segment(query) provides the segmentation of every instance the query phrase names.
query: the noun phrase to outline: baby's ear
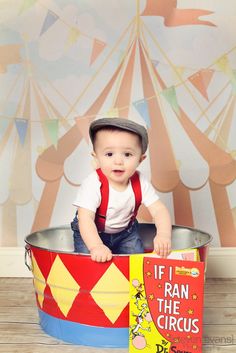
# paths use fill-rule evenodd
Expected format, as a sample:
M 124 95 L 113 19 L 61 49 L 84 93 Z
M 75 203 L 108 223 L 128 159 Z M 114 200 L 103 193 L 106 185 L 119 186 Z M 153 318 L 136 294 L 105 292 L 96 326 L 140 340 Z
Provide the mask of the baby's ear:
M 94 151 L 91 153 L 92 158 L 93 157 L 92 161 L 92 165 L 94 169 L 100 168 L 99 167 L 99 165 L 96 154 Z
M 144 155 L 141 155 L 140 160 L 140 164 L 145 158 L 146 160 L 146 155 L 142 154 Z

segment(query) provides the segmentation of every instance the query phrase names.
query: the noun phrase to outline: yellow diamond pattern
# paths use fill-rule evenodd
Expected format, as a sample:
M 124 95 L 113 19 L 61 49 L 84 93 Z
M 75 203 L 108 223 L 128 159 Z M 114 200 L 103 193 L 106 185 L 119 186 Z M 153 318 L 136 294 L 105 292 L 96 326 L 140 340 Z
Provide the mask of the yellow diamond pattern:
M 68 313 L 73 303 L 73 302 L 79 291 L 80 287 L 65 266 L 58 255 L 57 255 L 52 266 L 48 277 L 47 282 L 49 286 L 53 297 L 57 303 L 64 316 L 67 316 Z
M 44 298 L 44 292 L 46 285 L 45 279 L 38 265 L 36 260 L 32 254 L 32 270 L 34 277 L 34 283 L 35 291 L 36 291 L 39 304 L 41 307 L 42 309 Z
M 97 304 L 104 312 L 108 319 L 113 323 L 115 322 L 129 301 L 129 282 L 122 272 L 118 269 L 116 265 L 112 263 L 111 265 L 97 283 L 92 289 L 91 294 L 93 298 Z

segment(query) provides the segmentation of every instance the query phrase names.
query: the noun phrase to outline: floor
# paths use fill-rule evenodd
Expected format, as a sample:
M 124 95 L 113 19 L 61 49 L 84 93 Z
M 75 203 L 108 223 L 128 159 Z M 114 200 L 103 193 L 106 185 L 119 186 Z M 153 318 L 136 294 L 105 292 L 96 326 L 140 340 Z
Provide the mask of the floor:
M 38 323 L 38 317 L 33 288 L 32 279 L 28 278 L 0 278 L 0 353 L 13 353 L 17 352 L 32 353 L 95 353 L 127 353 L 129 349 L 93 348 L 95 347 L 75 346 L 71 345 L 49 336 L 42 331 Z M 218 279 L 211 278 L 206 280 L 205 289 L 204 322 L 203 353 L 236 353 L 236 279 Z

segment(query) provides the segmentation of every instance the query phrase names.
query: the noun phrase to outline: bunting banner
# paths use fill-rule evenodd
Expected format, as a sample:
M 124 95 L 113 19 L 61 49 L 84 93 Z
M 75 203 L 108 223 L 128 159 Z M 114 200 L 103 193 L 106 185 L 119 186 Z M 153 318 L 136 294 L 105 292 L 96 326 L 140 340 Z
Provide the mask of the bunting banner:
M 21 145 L 24 145 L 25 140 L 28 126 L 28 120 L 20 118 L 16 118 L 15 121 L 15 125 L 17 130 Z
M 67 39 L 67 44 L 70 46 L 74 45 L 77 41 L 80 36 L 80 32 L 78 28 L 74 27 L 71 27 L 69 31 L 69 33 Z
M 184 75 L 185 67 L 181 66 L 180 66 L 175 66 L 175 70 L 178 76 L 182 77 L 183 73 Z
M 58 119 L 52 119 L 50 120 L 45 120 L 44 123 L 49 135 L 51 141 L 54 146 L 57 147 L 58 137 L 59 127 L 59 123 Z
M 45 32 L 57 21 L 59 17 L 54 13 L 53 13 L 50 11 L 49 10 L 44 21 L 40 34 L 40 36 Z
M 104 49 L 106 45 L 106 43 L 95 38 L 93 42 L 92 54 L 91 55 L 90 62 L 90 66 L 94 63 L 97 58 L 101 53 Z
M 151 126 L 150 119 L 148 104 L 148 103 L 146 99 L 147 98 L 143 98 L 143 99 L 133 102 L 133 104 L 136 109 L 141 116 L 143 118 L 149 128 Z
M 209 101 L 207 90 L 212 78 L 214 71 L 211 69 L 204 69 L 200 70 L 188 78 L 188 79 L 192 84 L 201 94 L 205 99 Z
M 232 77 L 232 70 L 230 66 L 228 56 L 226 55 L 224 55 L 218 59 L 215 63 L 218 68 L 224 73 L 228 76 Z
M 0 73 L 5 73 L 7 70 L 7 66 L 11 64 L 17 64 L 21 62 L 22 60 L 20 53 L 20 50 L 22 46 L 21 44 L 10 44 L 8 45 L 4 45 L 0 46 Z
M 201 72 L 201 76 L 203 77 L 203 81 L 204 81 L 206 87 L 208 88 L 213 76 L 213 74 L 216 72 L 212 69 L 202 69 Z
M 109 109 L 107 113 L 106 112 L 105 116 L 111 118 L 115 117 L 119 117 L 119 109 L 114 107 L 114 108 Z
M 177 100 L 175 87 L 173 86 L 170 87 L 165 89 L 161 92 L 162 94 L 170 105 L 171 105 L 172 109 L 178 114 L 179 114 L 179 106 Z

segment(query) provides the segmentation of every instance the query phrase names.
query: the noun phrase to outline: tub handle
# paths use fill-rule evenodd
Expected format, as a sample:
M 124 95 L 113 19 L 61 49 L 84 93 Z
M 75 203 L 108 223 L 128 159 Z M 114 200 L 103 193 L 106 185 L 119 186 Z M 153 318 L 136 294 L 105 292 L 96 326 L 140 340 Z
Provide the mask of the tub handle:
M 29 270 L 30 271 L 32 272 L 32 266 L 31 257 L 31 253 L 29 245 L 26 245 L 25 248 L 25 264 L 26 266 Z

